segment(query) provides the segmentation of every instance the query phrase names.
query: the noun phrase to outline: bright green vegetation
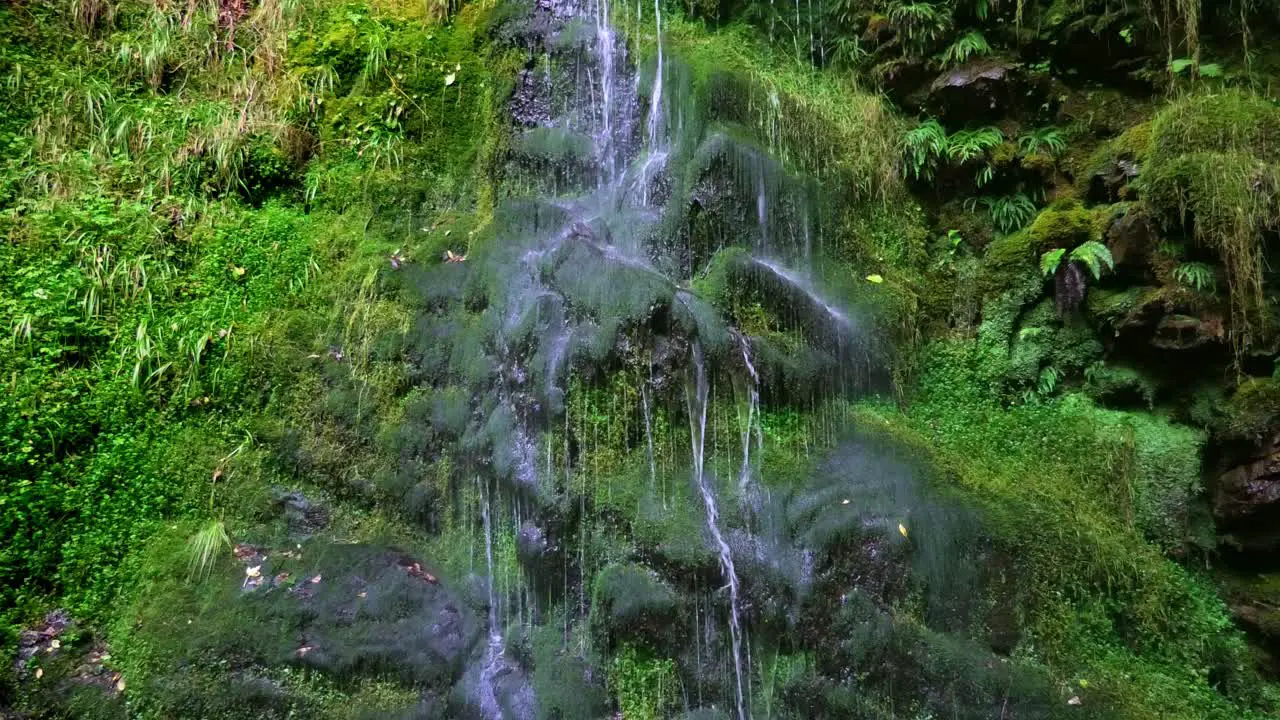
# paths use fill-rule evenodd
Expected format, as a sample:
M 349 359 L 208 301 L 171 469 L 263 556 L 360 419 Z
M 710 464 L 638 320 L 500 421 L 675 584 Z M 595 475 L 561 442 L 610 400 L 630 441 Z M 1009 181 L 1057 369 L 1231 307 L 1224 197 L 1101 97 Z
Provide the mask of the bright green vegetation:
M 678 287 L 610 287 L 600 321 L 643 326 L 568 368 L 561 413 L 534 457 L 556 475 L 509 498 L 477 470 L 475 428 L 509 434 L 511 419 L 473 405 L 475 389 L 507 369 L 494 359 L 500 278 L 484 275 L 511 242 L 499 208 L 554 181 L 576 182 L 596 149 L 586 134 L 510 123 L 512 93 L 527 77 L 552 77 L 552 60 L 514 49 L 525 4 L 265 1 L 252 6 L 127 0 L 0 7 L 0 435 L 0 611 L 7 668 L 24 630 L 58 607 L 76 619 L 63 646 L 0 681 L 0 708 L 71 717 L 447 717 L 460 710 L 453 675 L 477 665 L 456 648 L 485 647 L 490 601 L 506 632 L 501 647 L 538 698 L 538 718 L 666 718 L 732 695 L 722 570 L 694 487 L 686 368 L 672 364 L 657 397 L 641 313 L 686 290 L 717 323 L 747 337 L 766 393 L 757 409 L 741 373 L 713 376 L 705 453 L 743 581 L 750 704 L 757 717 L 989 717 L 1010 696 L 1018 717 L 1263 718 L 1280 709 L 1273 669 L 1240 629 L 1239 609 L 1280 603 L 1273 569 L 1233 555 L 1212 502 L 1218 473 L 1245 464 L 1280 428 L 1274 243 L 1280 228 L 1280 110 L 1268 89 L 1280 63 L 1259 48 L 1274 30 L 1254 18 L 1280 8 L 1260 0 L 1227 13 L 1182 0 L 1115 9 L 1110 3 L 966 0 L 664 5 L 664 51 L 682 124 L 701 150 L 663 190 L 703 202 L 706 177 L 732 176 L 723 205 L 682 208 L 669 231 L 694 268 Z M 744 278 L 758 183 L 803 186 L 773 213 L 812 201 L 823 223 L 815 288 L 856 308 L 889 344 L 880 395 L 835 398 L 804 311 Z M 934 86 L 934 79 L 1018 60 L 1014 82 L 969 103 Z M 616 20 L 651 90 L 656 37 L 626 9 Z M 107 650 L 106 689 L 72 682 L 86 653 Z M 1126 81 L 1096 76 L 1094 37 L 1107 37 Z M 749 498 L 737 483 L 745 441 L 767 498 Z M 746 545 L 761 524 L 811 555 Z M 577 26 L 560 43 L 591 43 L 595 29 Z M 727 333 L 708 353 L 738 361 Z M 1273 643 L 1280 626 L 1270 614 L 1258 623 Z M 839 515 L 853 488 L 861 515 Z M 446 624 L 457 647 L 427 629 Z M 1240 47 L 1241 23 L 1259 34 Z
M 256 521 L 273 484 L 305 482 L 354 501 L 353 532 L 367 524 L 359 479 L 382 463 L 369 453 L 383 424 L 398 415 L 399 371 L 384 346 L 409 320 L 403 308 L 385 298 L 390 257 L 433 259 L 447 247 L 464 254 L 473 231 L 484 226 L 490 194 L 482 180 L 494 99 L 503 93 L 503 62 L 475 42 L 483 13 L 467 8 L 447 27 L 424 21 L 419 10 L 334 4 L 306 8 L 269 2 L 240 18 L 234 50 L 225 50 L 216 6 L 168 7 L 125 3 L 0 9 L 0 74 L 8 84 L 0 108 L 0 305 L 7 323 L 0 349 L 5 391 L 0 397 L 0 467 L 5 545 L 0 554 L 0 608 L 11 633 L 54 598 L 80 621 L 106 628 L 120 592 L 133 593 L 141 581 L 130 568 L 157 575 L 161 566 L 121 562 L 126 556 L 155 557 L 149 538 L 164 531 L 162 566 L 178 580 L 216 574 L 228 549 Z M 126 622 L 109 634 L 126 677 L 139 656 Z M 316 679 L 320 699 L 340 707 Z

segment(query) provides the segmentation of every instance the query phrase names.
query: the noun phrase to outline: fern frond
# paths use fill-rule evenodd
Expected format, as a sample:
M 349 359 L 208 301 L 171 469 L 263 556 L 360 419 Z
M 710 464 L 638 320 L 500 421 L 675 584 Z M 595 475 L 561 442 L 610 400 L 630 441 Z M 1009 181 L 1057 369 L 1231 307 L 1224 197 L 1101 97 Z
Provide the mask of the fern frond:
M 975 130 L 960 131 L 951 135 L 948 139 L 947 151 L 952 160 L 962 164 L 980 156 L 988 150 L 1002 143 L 1004 139 L 1002 131 L 994 127 L 986 127 Z
M 935 120 L 931 119 L 910 130 L 904 135 L 902 144 L 908 170 L 915 179 L 931 178 L 938 160 L 948 155 L 948 137 L 944 128 Z
M 973 57 L 985 56 L 991 53 L 992 49 L 985 37 L 980 31 L 972 31 L 959 38 L 942 53 L 941 60 L 944 67 L 961 64 Z
M 1198 262 L 1183 262 L 1175 269 L 1173 274 L 1175 280 L 1184 286 L 1193 288 L 1198 291 L 1213 291 L 1216 287 L 1216 276 L 1212 267 L 1204 263 Z
M 1100 279 L 1103 264 L 1108 269 L 1113 269 L 1114 263 L 1110 250 L 1103 244 L 1097 241 L 1089 241 L 1084 243 L 1071 252 L 1070 259 L 1085 264 L 1089 269 L 1095 280 Z
M 1013 232 L 1025 226 L 1036 214 L 1036 205 L 1026 194 L 1018 193 L 1012 195 L 993 198 L 983 198 L 983 204 L 987 206 L 992 220 L 997 229 L 1004 233 Z
M 1046 276 L 1053 275 L 1057 270 L 1066 252 L 1064 249 L 1056 249 L 1046 252 L 1041 256 L 1040 267 L 1042 274 Z
M 1066 140 L 1061 131 L 1053 127 L 1046 127 L 1023 134 L 1018 141 L 1019 146 L 1024 154 L 1030 154 L 1040 151 L 1043 147 L 1053 156 L 1060 155 L 1066 148 Z

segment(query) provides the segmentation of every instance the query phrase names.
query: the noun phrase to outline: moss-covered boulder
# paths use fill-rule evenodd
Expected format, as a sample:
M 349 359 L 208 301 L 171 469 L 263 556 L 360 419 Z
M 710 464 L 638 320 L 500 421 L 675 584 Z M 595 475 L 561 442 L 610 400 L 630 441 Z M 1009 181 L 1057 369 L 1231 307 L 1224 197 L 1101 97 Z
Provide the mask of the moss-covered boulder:
M 412 710 L 423 696 L 442 707 L 452 701 L 453 688 L 476 651 L 484 627 L 477 607 L 446 587 L 410 555 L 389 547 L 314 542 L 277 549 L 238 545 L 239 562 L 224 561 L 205 579 L 189 574 L 185 552 L 174 552 L 176 544 L 162 537 L 146 556 L 131 602 L 121 607 L 110 641 L 124 677 L 137 697 L 135 710 L 143 717 L 285 717 L 298 712 L 321 715 L 332 712 L 333 704 L 350 702 L 348 718 L 367 711 Z
M 647 643 L 651 646 L 662 647 L 675 637 L 673 633 L 680 609 L 680 602 L 675 592 L 650 569 L 638 564 L 609 565 L 596 575 L 592 619 L 607 638 Z
M 1230 292 L 1230 334 L 1237 352 L 1256 346 L 1274 334 L 1276 322 L 1264 296 L 1265 238 L 1280 228 L 1280 205 L 1276 200 L 1280 184 L 1280 108 L 1268 98 L 1232 91 L 1188 96 L 1164 109 L 1152 120 L 1150 150 L 1142 178 L 1145 198 L 1166 226 L 1184 230 L 1200 244 L 1216 252 L 1226 270 Z

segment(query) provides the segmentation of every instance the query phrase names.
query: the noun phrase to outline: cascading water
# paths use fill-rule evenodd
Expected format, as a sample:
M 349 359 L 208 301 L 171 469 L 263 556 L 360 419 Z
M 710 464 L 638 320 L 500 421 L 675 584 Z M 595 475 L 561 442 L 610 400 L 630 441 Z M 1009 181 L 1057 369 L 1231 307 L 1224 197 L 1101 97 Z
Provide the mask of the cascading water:
M 747 716 L 744 703 L 743 686 L 741 627 L 739 613 L 739 582 L 731 550 L 720 529 L 719 512 L 714 494 L 707 481 L 705 470 L 705 453 L 708 394 L 708 383 L 701 346 L 695 342 L 691 354 L 692 369 L 686 392 L 689 417 L 691 446 L 693 461 L 693 478 L 704 504 L 708 528 L 714 544 L 729 595 L 730 614 L 729 627 L 731 639 L 737 717 L 741 720 L 746 720 Z
M 474 468 L 488 477 L 480 494 L 489 606 L 487 651 L 474 682 L 475 703 L 485 718 L 507 717 L 500 687 L 511 674 L 514 652 L 505 652 L 504 638 L 541 622 L 537 607 L 560 608 L 566 648 L 577 619 L 593 616 L 592 578 L 607 563 L 593 549 L 608 526 L 593 520 L 596 504 L 609 502 L 614 486 L 579 458 L 592 451 L 600 427 L 585 433 L 569 378 L 590 378 L 594 369 L 630 352 L 643 374 L 633 408 L 642 436 L 652 507 L 670 510 L 669 498 L 699 499 L 704 540 L 724 587 L 701 606 L 696 664 L 732 668 L 710 701 L 732 703 L 737 720 L 751 717 L 752 671 L 736 546 L 744 531 L 750 537 L 768 494 L 761 486 L 764 444 L 762 395 L 766 377 L 750 339 L 702 292 L 699 281 L 712 271 L 722 250 L 688 234 L 694 213 L 703 207 L 740 222 L 745 258 L 719 264 L 728 284 L 757 294 L 759 301 L 824 348 L 826 360 L 804 359 L 810 371 L 843 374 L 866 365 L 849 361 L 859 326 L 792 264 L 811 265 L 808 185 L 791 182 L 781 164 L 762 148 L 743 143 L 725 126 L 710 124 L 690 93 L 689 76 L 664 44 L 661 3 L 653 4 L 654 73 L 640 73 L 629 55 L 628 34 L 615 29 L 608 0 L 579 5 L 550 0 L 533 8 L 535 33 L 525 37 L 530 60 L 512 102 L 516 131 L 513 172 L 531 187 L 500 205 L 495 222 L 496 238 L 463 269 L 484 288 L 483 314 L 464 321 L 442 316 L 440 335 L 452 338 L 452 371 L 468 382 L 473 394 L 472 421 L 460 438 Z M 516 528 L 531 525 L 547 547 L 555 546 L 555 581 L 508 585 L 495 582 L 495 507 L 510 507 Z M 719 489 L 708 419 L 717 400 L 711 377 L 724 373 L 742 390 L 741 465 L 725 476 L 736 475 L 739 508 L 722 513 Z M 659 469 L 658 424 L 670 433 L 676 384 L 669 381 L 683 365 L 691 484 L 676 488 Z M 763 105 L 770 145 L 781 136 L 777 94 L 769 92 Z M 503 608 L 514 608 L 517 627 L 505 627 Z M 578 634 L 577 652 L 590 651 L 588 635 Z M 534 584 L 549 596 L 524 600 Z M 661 464 L 670 468 L 673 452 L 667 448 Z M 531 577 L 548 567 L 524 565 Z

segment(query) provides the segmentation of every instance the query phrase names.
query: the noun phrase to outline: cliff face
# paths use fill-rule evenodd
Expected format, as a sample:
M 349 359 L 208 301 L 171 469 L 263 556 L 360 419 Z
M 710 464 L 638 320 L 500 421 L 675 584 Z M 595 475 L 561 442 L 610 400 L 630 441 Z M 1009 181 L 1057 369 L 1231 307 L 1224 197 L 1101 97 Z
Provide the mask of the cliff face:
M 929 718 L 1245 718 L 1279 711 L 1280 389 L 1276 277 L 1280 240 L 1280 109 L 1273 92 L 1277 6 L 1270 0 L 1201 7 L 1197 1 L 978 0 L 619 5 L 568 2 L 124 2 L 6 3 L 0 16 L 0 308 L 11 326 L 0 344 L 1 609 L 11 670 L 0 685 L 0 708 L 19 717 Z

